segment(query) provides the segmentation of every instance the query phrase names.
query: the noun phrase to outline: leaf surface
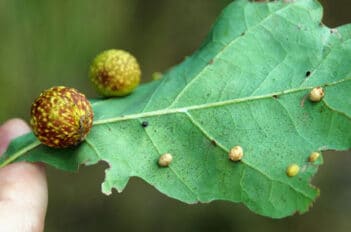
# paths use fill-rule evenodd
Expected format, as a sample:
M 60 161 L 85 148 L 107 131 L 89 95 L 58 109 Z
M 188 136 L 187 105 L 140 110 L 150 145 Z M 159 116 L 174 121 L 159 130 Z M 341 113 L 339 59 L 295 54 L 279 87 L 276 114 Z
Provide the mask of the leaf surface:
M 349 25 L 331 29 L 321 24 L 322 8 L 316 0 L 279 1 L 266 3 L 253 3 L 246 0 L 237 0 L 226 8 L 199 49 L 191 56 L 165 74 L 161 80 L 142 85 L 129 97 L 92 101 L 95 114 L 94 127 L 84 142 L 75 148 L 60 150 L 51 149 L 39 144 L 33 134 L 28 134 L 13 141 L 4 156 L 0 158 L 0 162 L 25 154 L 16 160 L 41 161 L 63 170 L 76 171 L 80 164 L 92 165 L 102 160 L 110 164 L 101 191 L 110 195 L 112 187 L 122 192 L 130 177 L 140 177 L 163 193 L 187 203 L 204 202 L 223 200 L 242 203 L 258 214 L 276 218 L 285 217 L 296 212 L 306 212 L 320 192 L 310 184 L 310 180 L 322 162 L 322 157 L 314 163 L 307 162 L 312 151 L 346 150 L 351 148 L 351 65 L 351 29 Z M 326 94 L 322 102 L 312 103 L 307 99 L 308 91 L 317 86 L 322 86 Z M 244 150 L 243 161 L 231 162 L 228 158 L 228 150 L 239 144 Z M 157 164 L 159 155 L 171 152 L 174 160 L 168 168 L 160 168 Z M 294 162 L 300 166 L 300 173 L 294 177 L 286 176 L 286 168 Z M 149 124 L 145 128 L 140 125 L 144 120 Z

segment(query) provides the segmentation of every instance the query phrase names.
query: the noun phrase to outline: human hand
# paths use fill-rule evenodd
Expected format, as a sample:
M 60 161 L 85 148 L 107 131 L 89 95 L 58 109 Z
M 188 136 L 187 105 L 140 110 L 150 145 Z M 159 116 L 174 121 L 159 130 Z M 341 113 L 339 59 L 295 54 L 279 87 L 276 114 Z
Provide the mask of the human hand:
M 9 165 L 0 169 L 0 232 L 38 232 L 43 231 L 47 204 L 47 185 L 45 172 L 45 168 L 43 165 L 23 162 L 17 162 Z M 0 156 L 6 149 L 11 139 L 31 131 L 26 123 L 19 119 L 11 119 L 0 126 Z

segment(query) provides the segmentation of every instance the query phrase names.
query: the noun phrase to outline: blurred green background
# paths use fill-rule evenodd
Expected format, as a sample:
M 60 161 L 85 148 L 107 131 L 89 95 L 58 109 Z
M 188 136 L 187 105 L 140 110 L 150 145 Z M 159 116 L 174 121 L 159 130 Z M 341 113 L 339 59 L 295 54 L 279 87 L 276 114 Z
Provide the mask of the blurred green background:
M 139 60 L 142 67 L 144 81 L 148 81 L 153 71 L 164 71 L 178 63 L 195 50 L 207 33 L 218 14 L 231 1 L 227 0 L 143 0 L 35 0 L 31 1 L 19 0 L 0 0 L 0 123 L 12 117 L 21 117 L 29 120 L 29 110 L 31 103 L 43 89 L 56 85 L 64 85 L 78 88 L 90 97 L 96 96 L 88 80 L 87 74 L 90 61 L 100 51 L 111 48 L 122 48 L 132 52 Z M 92 167 L 82 167 L 79 174 L 61 172 L 48 167 L 49 192 L 49 205 L 46 223 L 46 232 L 67 231 L 244 231 L 351 231 L 351 181 L 350 177 L 351 157 L 349 152 L 325 154 L 325 163 L 312 182 L 321 188 L 321 195 L 310 212 L 280 220 L 275 220 L 255 215 L 242 205 L 219 201 L 208 204 L 187 205 L 163 196 L 152 187 L 137 179 L 132 179 L 122 194 L 115 193 L 108 197 L 100 194 L 100 184 L 104 177 L 105 163 Z M 351 21 L 351 3 L 346 0 L 322 0 L 325 10 L 324 23 L 332 28 Z

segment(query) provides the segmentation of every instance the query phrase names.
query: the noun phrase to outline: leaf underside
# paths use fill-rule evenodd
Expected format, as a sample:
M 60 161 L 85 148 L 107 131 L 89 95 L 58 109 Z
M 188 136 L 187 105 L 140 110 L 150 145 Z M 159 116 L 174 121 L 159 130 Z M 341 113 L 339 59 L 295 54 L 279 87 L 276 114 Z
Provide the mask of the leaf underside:
M 222 200 L 241 202 L 256 213 L 278 219 L 298 212 L 306 212 L 320 192 L 310 184 L 310 180 L 322 162 L 322 157 L 313 163 L 308 162 L 309 154 L 314 151 L 337 150 L 348 150 L 351 146 L 351 65 L 351 28 L 348 24 L 333 30 L 321 24 L 322 8 L 318 2 L 313 0 L 280 1 L 261 3 L 255 3 L 244 0 L 237 0 L 226 8 L 199 49 L 191 56 L 165 74 L 161 80 L 142 85 L 130 96 L 123 98 L 92 100 L 95 116 L 94 127 L 84 142 L 75 148 L 60 150 L 51 149 L 42 145 L 29 147 L 37 142 L 35 136 L 30 133 L 13 141 L 4 156 L 0 158 L 0 163 L 12 156 L 27 152 L 19 160 L 44 162 L 62 170 L 76 171 L 80 164 L 92 165 L 102 160 L 110 164 L 101 190 L 107 194 L 114 188 L 122 192 L 130 177 L 140 177 L 166 195 L 188 203 Z M 312 103 L 306 97 L 310 90 L 317 86 L 322 86 L 326 94 L 322 102 Z M 242 162 L 231 162 L 228 158 L 228 150 L 239 144 L 245 151 Z M 168 168 L 160 168 L 157 164 L 158 157 L 165 152 L 173 154 L 173 161 Z M 302 168 L 296 177 L 288 177 L 285 172 L 288 166 L 294 162 Z M 149 124 L 145 128 L 140 125 L 144 120 Z

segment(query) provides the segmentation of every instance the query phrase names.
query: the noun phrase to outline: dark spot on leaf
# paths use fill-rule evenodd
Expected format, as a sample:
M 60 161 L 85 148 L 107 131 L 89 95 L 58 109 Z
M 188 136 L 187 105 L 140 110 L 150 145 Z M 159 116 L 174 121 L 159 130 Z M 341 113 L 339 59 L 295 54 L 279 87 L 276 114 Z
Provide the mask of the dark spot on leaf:
M 216 140 L 212 139 L 211 142 L 212 145 L 216 147 L 217 145 L 217 144 Z
M 142 127 L 145 128 L 150 124 L 146 121 L 143 121 L 141 124 Z
M 244 36 L 245 34 L 245 32 L 243 32 L 242 31 L 241 36 Z
M 213 60 L 213 59 L 212 59 L 207 63 L 211 65 L 211 63 L 212 65 L 214 61 Z
M 311 75 L 311 71 L 307 71 L 305 75 L 307 76 L 305 77 L 309 77 Z
M 279 99 L 277 98 L 280 96 L 276 95 L 271 96 L 275 99 Z
M 338 32 L 339 31 L 335 28 L 331 28 L 333 29 L 330 29 L 330 33 L 333 34 Z

